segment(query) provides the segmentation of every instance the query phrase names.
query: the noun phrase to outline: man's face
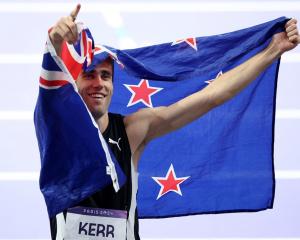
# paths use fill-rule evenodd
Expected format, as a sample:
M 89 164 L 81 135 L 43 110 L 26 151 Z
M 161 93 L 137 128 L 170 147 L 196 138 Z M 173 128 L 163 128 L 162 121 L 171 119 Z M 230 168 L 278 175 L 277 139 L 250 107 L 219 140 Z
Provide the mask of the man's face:
M 76 82 L 79 92 L 90 111 L 95 119 L 96 120 L 98 119 L 106 113 L 107 113 L 113 92 L 113 88 L 112 77 L 113 75 L 112 62 L 110 59 L 106 59 L 105 61 L 100 64 L 98 64 L 94 70 L 90 72 L 82 72 L 79 76 Z

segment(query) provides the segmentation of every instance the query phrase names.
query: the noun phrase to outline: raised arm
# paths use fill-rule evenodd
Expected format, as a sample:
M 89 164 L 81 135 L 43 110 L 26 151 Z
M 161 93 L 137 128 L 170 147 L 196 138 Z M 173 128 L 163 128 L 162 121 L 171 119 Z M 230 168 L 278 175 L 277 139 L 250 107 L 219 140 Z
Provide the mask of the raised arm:
M 75 44 L 77 40 L 79 35 L 78 34 L 77 25 L 76 27 L 75 21 L 82 5 L 78 4 L 77 5 L 70 14 L 69 16 L 63 17 L 56 23 L 50 31 L 49 34 L 50 39 L 55 49 L 58 56 L 61 56 L 61 48 L 63 41 L 67 41 L 70 44 Z
M 227 72 L 219 77 L 202 90 L 191 95 L 167 107 L 160 107 L 152 109 L 143 109 L 125 118 L 126 129 L 128 134 L 131 146 L 133 152 L 139 151 L 150 141 L 155 138 L 180 128 L 198 118 L 217 106 L 222 104 L 236 95 L 249 84 L 263 71 L 284 53 L 296 47 L 300 41 L 300 37 L 297 28 L 297 20 L 293 19 L 288 21 L 285 27 L 286 31 L 274 35 L 272 40 L 268 47 L 264 50 L 237 67 Z

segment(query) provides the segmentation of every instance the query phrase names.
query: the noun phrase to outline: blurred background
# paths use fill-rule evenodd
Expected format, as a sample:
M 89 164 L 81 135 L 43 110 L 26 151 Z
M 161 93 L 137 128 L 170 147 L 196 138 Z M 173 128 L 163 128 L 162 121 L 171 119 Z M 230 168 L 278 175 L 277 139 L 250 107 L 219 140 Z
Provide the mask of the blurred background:
M 38 92 L 38 82 L 42 55 L 48 28 L 57 22 L 60 17 L 67 15 L 76 5 L 76 1 L 27 1 L 0 1 L 1 40 L 0 49 L 0 188 L 0 240 L 9 239 L 50 239 L 48 218 L 44 201 L 38 185 L 40 163 L 32 116 Z M 285 239 L 289 238 L 300 239 L 300 150 L 300 100 L 299 96 L 300 82 L 300 46 L 299 48 L 282 57 L 278 83 L 275 140 L 276 191 L 274 209 L 255 213 L 240 213 L 194 216 L 164 219 L 140 220 L 140 234 L 142 239 L 230 239 L 234 238 L 247 239 Z M 179 0 L 147 1 L 140 0 L 120 1 L 111 0 L 93 1 L 80 1 L 82 7 L 77 20 L 86 24 L 92 32 L 96 42 L 119 48 L 133 48 L 165 42 L 170 42 L 187 37 L 195 37 L 219 34 L 245 28 L 283 16 L 300 18 L 300 0 L 274 1 L 265 0 L 259 1 L 240 1 L 236 0 L 226 1 Z

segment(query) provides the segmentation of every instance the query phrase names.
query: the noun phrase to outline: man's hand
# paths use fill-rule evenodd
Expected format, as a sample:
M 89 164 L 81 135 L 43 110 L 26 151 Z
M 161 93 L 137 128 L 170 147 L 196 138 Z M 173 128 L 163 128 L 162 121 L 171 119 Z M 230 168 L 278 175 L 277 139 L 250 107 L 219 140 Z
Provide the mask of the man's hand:
M 80 10 L 81 6 L 79 3 L 74 10 L 73 10 L 69 16 L 63 17 L 61 18 L 51 30 L 49 34 L 50 39 L 59 57 L 61 54 L 61 46 L 63 42 L 63 41 L 67 41 L 69 44 L 73 44 L 77 41 L 78 37 L 79 36 L 77 27 L 75 23 L 76 18 Z
M 297 20 L 295 19 L 291 19 L 286 23 L 285 28 L 285 32 L 278 33 L 274 35 L 272 40 L 268 48 L 277 53 L 278 57 L 282 55 L 285 52 L 291 50 L 297 46 L 300 42 L 300 37 L 299 32 L 297 28 Z

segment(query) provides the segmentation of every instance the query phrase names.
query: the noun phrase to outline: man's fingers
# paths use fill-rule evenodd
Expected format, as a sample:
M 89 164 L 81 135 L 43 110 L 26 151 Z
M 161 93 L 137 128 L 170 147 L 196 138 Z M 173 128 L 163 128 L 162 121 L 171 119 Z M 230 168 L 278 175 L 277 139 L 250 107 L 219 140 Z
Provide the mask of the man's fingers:
M 288 38 L 290 42 L 295 43 L 293 44 L 298 44 L 300 40 L 299 36 L 295 35 L 292 36 Z
M 295 29 L 294 30 L 287 32 L 287 36 L 290 37 L 294 35 L 298 35 L 298 31 L 299 30 Z
M 77 39 L 76 40 L 72 33 L 69 29 L 67 25 L 65 24 L 60 24 L 58 27 L 60 31 L 60 33 L 61 33 L 64 40 L 71 44 L 75 42 Z
M 293 24 L 297 24 L 297 20 L 296 19 L 292 19 L 288 21 L 285 25 L 286 29 L 287 28 L 291 25 Z
M 75 21 L 80 10 L 81 6 L 80 4 L 77 4 L 76 8 L 70 13 L 70 17 L 71 17 L 73 21 Z
M 71 20 L 68 18 L 69 19 L 65 22 L 65 26 L 66 25 L 73 36 L 74 37 L 74 41 L 77 41 L 78 37 L 78 32 L 77 28 L 76 23 L 75 23 Z
M 51 30 L 50 35 L 53 41 L 61 41 L 63 40 L 63 36 L 64 34 L 62 30 L 57 26 L 56 26 Z
M 56 27 L 56 31 L 59 33 L 63 40 L 66 40 L 66 37 L 68 29 L 61 23 L 62 24 L 57 25 Z
M 290 26 L 286 28 L 286 32 L 289 32 L 297 28 L 297 25 L 295 24 L 291 24 Z
M 64 32 L 58 25 L 55 29 L 53 37 L 53 39 L 55 42 L 59 42 L 62 43 L 64 39 Z
M 296 19 L 292 19 L 288 21 L 285 26 L 286 30 L 287 38 L 288 36 L 289 41 L 295 44 L 299 44 L 300 42 L 300 37 L 299 32 L 297 26 L 297 21 Z

